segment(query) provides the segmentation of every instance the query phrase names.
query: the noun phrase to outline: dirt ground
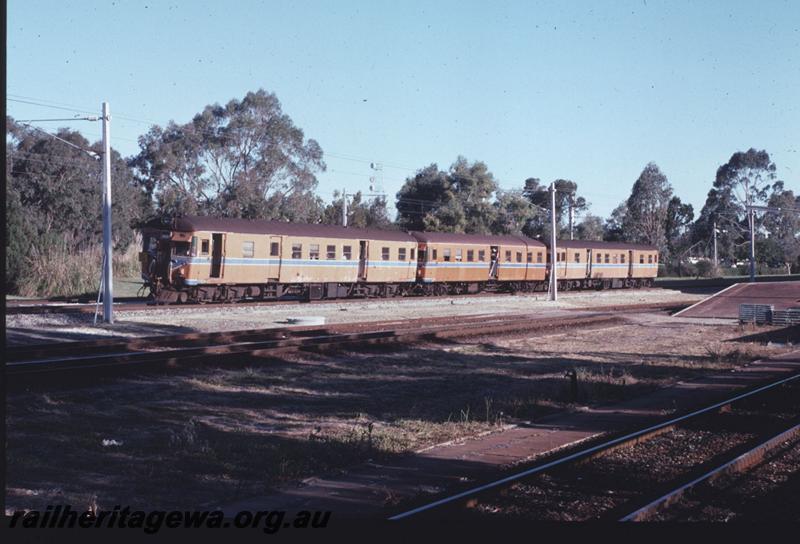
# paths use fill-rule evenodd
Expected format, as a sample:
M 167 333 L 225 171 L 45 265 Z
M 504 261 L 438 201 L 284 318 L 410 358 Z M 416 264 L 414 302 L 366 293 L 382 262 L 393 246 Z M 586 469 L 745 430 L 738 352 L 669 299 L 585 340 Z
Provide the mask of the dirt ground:
M 248 358 L 235 368 L 207 368 L 170 373 L 131 375 L 90 387 L 9 394 L 7 401 L 7 508 L 11 510 L 66 503 L 79 507 L 94 501 L 103 509 L 119 504 L 151 508 L 198 508 L 262 494 L 276 484 L 373 459 L 387 459 L 449 440 L 481 434 L 564 410 L 579 410 L 584 405 L 612 403 L 642 395 L 672 383 L 710 372 L 733 368 L 751 360 L 788 351 L 786 347 L 751 342 L 745 338 L 753 332 L 733 324 L 704 323 L 652 314 L 627 314 L 625 325 L 546 336 L 511 336 L 409 346 L 404 349 L 373 348 L 359 351 L 322 354 L 299 352 L 279 358 Z M 578 399 L 573 399 L 566 372 L 574 369 L 578 376 Z

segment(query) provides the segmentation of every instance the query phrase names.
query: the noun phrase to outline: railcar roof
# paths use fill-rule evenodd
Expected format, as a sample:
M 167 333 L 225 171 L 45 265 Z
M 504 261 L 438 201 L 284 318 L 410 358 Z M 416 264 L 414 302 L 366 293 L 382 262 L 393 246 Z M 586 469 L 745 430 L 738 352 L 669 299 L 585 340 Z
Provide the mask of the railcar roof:
M 288 235 L 308 237 L 333 238 L 361 240 L 379 240 L 409 242 L 416 242 L 415 238 L 407 233 L 400 231 L 343 227 L 334 225 L 295 223 L 281 221 L 253 220 L 234 218 L 219 218 L 204 216 L 185 216 L 174 220 L 170 228 L 177 231 L 190 232 L 198 231 Z M 154 222 L 148 226 L 165 228 L 162 223 Z
M 418 240 L 423 242 L 432 243 L 466 244 L 489 245 L 526 245 L 544 247 L 544 244 L 536 240 L 520 236 L 508 235 L 502 235 L 498 236 L 492 235 L 461 234 L 455 233 L 447 233 L 412 231 L 411 234 Z
M 618 242 L 592 241 L 588 240 L 557 240 L 557 248 L 572 248 L 595 249 L 605 249 L 612 250 L 616 249 L 625 250 L 633 250 L 656 251 L 657 247 L 644 244 L 637 244 Z

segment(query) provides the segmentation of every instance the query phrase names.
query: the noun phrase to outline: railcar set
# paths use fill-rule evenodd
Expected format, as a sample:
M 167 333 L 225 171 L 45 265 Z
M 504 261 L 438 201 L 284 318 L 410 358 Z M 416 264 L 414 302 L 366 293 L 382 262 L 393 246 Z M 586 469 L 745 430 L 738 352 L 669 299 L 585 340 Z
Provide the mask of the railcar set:
M 266 300 L 291 296 L 312 300 L 358 297 L 378 297 L 475 293 L 486 291 L 526 292 L 547 290 L 550 270 L 551 252 L 543 242 L 521 236 L 497 236 L 366 229 L 269 221 L 187 216 L 165 222 L 154 220 L 143 227 L 142 278 L 156 302 L 225 302 L 249 299 Z M 650 246 L 609 242 L 571 240 L 557 242 L 556 271 L 560 290 L 648 287 L 657 275 L 658 250 Z

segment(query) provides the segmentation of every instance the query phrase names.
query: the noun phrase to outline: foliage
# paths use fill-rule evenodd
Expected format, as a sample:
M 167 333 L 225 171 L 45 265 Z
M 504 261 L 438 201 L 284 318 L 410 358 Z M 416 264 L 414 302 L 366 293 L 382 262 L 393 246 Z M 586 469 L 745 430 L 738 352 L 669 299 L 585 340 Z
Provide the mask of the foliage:
M 604 236 L 604 229 L 603 220 L 599 217 L 588 213 L 577 226 L 575 230 L 575 238 L 581 240 L 585 240 L 602 241 Z
M 501 234 L 522 235 L 526 233 L 531 222 L 535 220 L 540 212 L 531 203 L 521 190 L 513 190 L 509 191 L 498 191 L 497 197 L 494 206 L 494 220 L 490 231 L 494 234 Z
M 317 185 L 316 173 L 326 169 L 321 148 L 315 140 L 305 138 L 303 133 L 282 110 L 276 95 L 260 89 L 246 95 L 241 101 L 233 99 L 224 106 L 211 104 L 184 126 L 171 122 L 164 128 L 155 126 L 139 139 L 140 153 L 131 162 L 143 187 L 158 201 L 158 212 L 169 214 L 198 213 L 229 217 L 280 219 L 316 223 L 322 215 L 321 201 L 313 192 Z
M 102 164 L 87 153 L 34 129 L 16 123 L 7 117 L 6 180 L 7 223 L 6 228 L 6 289 L 15 293 L 34 274 L 47 274 L 46 268 L 36 267 L 45 260 L 78 255 L 87 249 L 102 246 Z M 133 241 L 133 227 L 147 211 L 147 202 L 144 194 L 137 186 L 124 160 L 113 148 L 111 154 L 112 203 L 112 231 L 114 250 L 124 251 Z M 100 143 L 91 144 L 77 132 L 62 128 L 55 135 L 80 148 L 100 154 L 103 150 Z M 65 278 L 48 278 L 47 281 L 75 283 Z M 57 273 L 57 263 L 53 261 L 51 274 Z
M 781 210 L 766 214 L 764 221 L 764 226 L 769 235 L 767 243 L 772 246 L 771 257 L 762 259 L 775 267 L 778 263 L 784 264 L 791 270 L 792 265 L 797 264 L 800 257 L 800 213 L 796 210 L 800 210 L 800 195 L 795 196 L 792 190 L 783 190 L 783 183 L 779 182 L 774 185 L 774 190 L 769 199 L 768 205 L 773 208 Z
M 398 226 L 406 230 L 423 230 L 445 232 L 472 233 L 489 233 L 494 220 L 495 209 L 490 199 L 497 188 L 497 183 L 484 162 L 476 161 L 470 164 L 466 158 L 459 156 L 447 172 L 440 171 L 436 163 L 420 170 L 412 177 L 407 178 L 405 183 L 396 196 L 397 220 Z
M 368 201 L 364 201 L 361 191 L 349 196 L 348 207 L 348 226 L 362 228 L 379 228 L 384 229 L 391 228 L 391 222 L 389 218 L 386 199 L 382 196 L 374 198 Z M 322 216 L 322 223 L 336 225 L 342 225 L 342 194 L 335 190 L 333 202 L 324 209 Z
M 663 253 L 667 251 L 666 236 L 666 228 L 672 189 L 666 177 L 655 163 L 650 162 L 645 167 L 634 184 L 631 193 L 626 203 L 627 212 L 622 223 L 623 236 L 628 241 L 656 246 Z
M 544 239 L 550 239 L 551 221 L 549 210 L 552 206 L 552 198 L 550 194 L 550 186 L 542 184 L 539 178 L 527 178 L 525 182 L 523 193 L 537 209 L 545 212 L 534 216 L 525 233 L 529 236 Z M 553 182 L 556 189 L 556 226 L 559 237 L 569 237 L 569 230 L 564 228 L 565 218 L 568 223 L 570 205 L 574 215 L 586 211 L 590 205 L 585 198 L 577 195 L 578 187 L 576 182 L 564 179 L 558 179 Z

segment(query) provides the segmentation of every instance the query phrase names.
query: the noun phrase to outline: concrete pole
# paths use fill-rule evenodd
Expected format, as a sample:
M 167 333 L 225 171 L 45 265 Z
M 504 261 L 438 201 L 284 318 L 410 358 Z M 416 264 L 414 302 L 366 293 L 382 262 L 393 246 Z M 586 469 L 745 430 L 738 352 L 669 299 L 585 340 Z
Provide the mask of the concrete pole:
M 347 196 L 346 189 L 344 189 L 342 195 L 343 200 L 342 213 L 342 223 L 344 227 L 347 227 Z
M 551 282 L 550 297 L 550 301 L 557 301 L 557 257 L 558 253 L 556 240 L 557 236 L 556 229 L 556 216 L 555 197 L 556 193 L 555 184 L 551 183 L 550 189 L 551 193 L 551 261 L 550 278 Z
M 748 207 L 750 230 L 750 282 L 755 282 L 755 260 L 754 239 L 755 241 L 754 232 L 754 209 L 749 207 Z
M 717 240 L 717 226 L 715 221 L 713 224 L 713 258 L 714 272 L 716 273 L 718 266 Z
M 105 101 L 102 105 L 103 133 L 103 166 L 104 180 L 103 203 L 103 247 L 104 263 L 103 272 L 104 292 L 103 299 L 104 307 L 103 311 L 104 321 L 110 324 L 114 323 L 113 312 L 113 255 L 112 251 L 111 182 L 110 124 L 110 116 L 109 103 Z

